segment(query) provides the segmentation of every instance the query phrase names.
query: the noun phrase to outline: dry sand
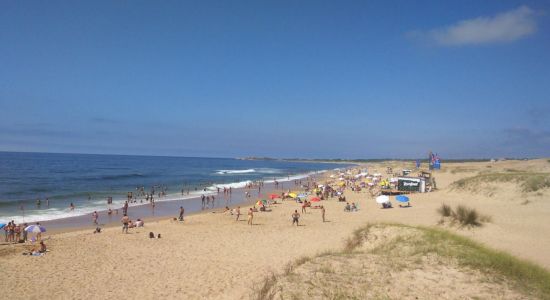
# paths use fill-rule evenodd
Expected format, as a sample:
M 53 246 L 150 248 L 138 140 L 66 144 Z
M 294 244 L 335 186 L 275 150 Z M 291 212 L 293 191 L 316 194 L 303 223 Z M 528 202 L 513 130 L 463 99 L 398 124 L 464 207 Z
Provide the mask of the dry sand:
M 238 221 L 228 214 L 212 213 L 189 216 L 184 223 L 165 220 L 146 224 L 145 228 L 131 229 L 129 235 L 121 234 L 120 228 L 107 228 L 100 234 L 92 234 L 92 229 L 81 231 L 61 233 L 48 236 L 46 242 L 51 252 L 42 257 L 22 256 L 22 246 L 0 246 L 0 271 L 11 280 L 0 280 L 0 294 L 15 299 L 35 299 L 42 298 L 67 299 L 127 297 L 131 298 L 248 299 L 252 288 L 270 271 L 281 272 L 285 264 L 303 255 L 313 255 L 331 249 L 340 249 L 353 230 L 369 222 L 394 222 L 415 225 L 437 226 L 439 218 L 436 209 L 444 202 L 452 205 L 465 204 L 493 217 L 493 222 L 473 230 L 449 228 L 455 232 L 472 238 L 494 248 L 506 251 L 518 257 L 530 260 L 548 269 L 550 264 L 550 192 L 524 194 L 516 187 L 504 183 L 492 188 L 492 193 L 481 192 L 477 193 L 451 190 L 449 186 L 454 180 L 475 175 L 479 172 L 511 169 L 550 172 L 550 164 L 545 160 L 476 163 L 444 164 L 444 170 L 435 173 L 439 191 L 411 196 L 412 207 L 381 210 L 367 192 L 355 193 L 346 191 L 347 201 L 359 203 L 360 211 L 352 213 L 343 212 L 343 204 L 334 200 L 324 201 L 328 222 L 323 223 L 318 209 L 309 209 L 300 220 L 302 226 L 292 226 L 290 214 L 300 205 L 290 201 L 273 206 L 272 211 L 255 213 L 254 226 L 248 226 L 245 219 Z M 369 172 L 384 171 L 387 165 L 412 168 L 410 163 L 391 162 L 387 163 L 368 164 Z M 162 239 L 148 239 L 149 231 L 162 234 Z

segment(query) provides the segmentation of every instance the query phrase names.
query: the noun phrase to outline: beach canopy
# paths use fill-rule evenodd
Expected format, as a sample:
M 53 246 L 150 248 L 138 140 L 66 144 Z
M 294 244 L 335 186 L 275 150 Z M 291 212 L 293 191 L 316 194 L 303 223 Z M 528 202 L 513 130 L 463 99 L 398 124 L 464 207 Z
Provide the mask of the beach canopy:
M 402 195 L 399 195 L 395 197 L 397 201 L 402 202 L 408 202 L 409 200 L 410 199 L 406 196 Z
M 320 200 L 320 198 L 316 197 L 313 198 L 309 201 L 314 202 L 319 202 Z
M 292 198 L 296 198 L 297 196 L 297 194 L 295 193 L 288 193 L 288 196 Z
M 270 199 L 280 198 L 280 195 L 274 194 L 272 194 L 268 197 L 270 197 Z
M 390 202 L 390 201 L 389 197 L 385 195 L 381 195 L 381 196 L 376 197 L 376 202 L 380 204 L 386 203 Z
M 35 233 L 46 232 L 46 228 L 40 225 L 29 225 L 31 226 L 27 226 L 24 230 L 27 232 L 31 233 Z

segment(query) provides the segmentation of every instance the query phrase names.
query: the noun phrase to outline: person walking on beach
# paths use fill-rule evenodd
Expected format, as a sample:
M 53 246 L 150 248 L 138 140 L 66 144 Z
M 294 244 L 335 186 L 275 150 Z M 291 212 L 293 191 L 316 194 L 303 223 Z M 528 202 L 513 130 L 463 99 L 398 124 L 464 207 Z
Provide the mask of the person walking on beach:
M 236 221 L 238 221 L 241 214 L 240 207 L 239 205 L 236 210 Z
M 97 211 L 94 211 L 92 215 L 92 219 L 94 224 L 97 225 L 98 223 L 98 215 Z
M 296 222 L 296 226 L 299 226 L 299 221 L 300 215 L 297 211 L 296 209 L 295 211 L 292 215 L 292 220 L 293 220 L 292 224 L 293 226 Z
M 253 225 L 253 210 L 251 207 L 248 212 L 248 220 L 247 224 L 249 225 Z
M 180 208 L 179 217 L 179 221 L 183 221 L 184 220 L 183 215 L 184 217 L 184 209 L 181 205 Z
M 124 214 L 123 218 L 121 219 L 122 225 L 123 223 L 122 232 L 127 234 L 128 232 L 129 222 L 130 220 L 128 216 L 126 215 L 128 214 Z
M 325 209 L 323 205 L 321 205 L 321 209 L 322 221 L 325 222 Z
M 205 198 L 206 198 L 204 194 L 201 195 L 202 208 L 204 209 L 205 207 Z

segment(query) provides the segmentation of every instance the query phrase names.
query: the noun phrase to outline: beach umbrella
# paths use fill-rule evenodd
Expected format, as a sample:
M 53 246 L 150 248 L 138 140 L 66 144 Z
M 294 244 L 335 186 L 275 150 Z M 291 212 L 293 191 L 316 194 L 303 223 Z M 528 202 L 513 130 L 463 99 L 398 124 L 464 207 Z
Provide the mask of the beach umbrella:
M 312 198 L 310 201 L 313 202 L 318 202 L 321 200 L 317 197 Z
M 267 200 L 265 200 L 261 199 L 263 200 L 258 200 L 256 203 L 256 205 L 263 205 L 263 206 L 267 205 Z
M 31 226 L 27 226 L 24 230 L 27 232 L 31 233 L 35 233 L 46 232 L 46 228 L 40 225 L 29 225 Z
M 408 202 L 409 200 L 410 199 L 406 196 L 402 195 L 399 195 L 395 197 L 397 201 L 402 202 Z
M 7 225 L 4 223 L 0 223 L 0 229 L 1 229 Z
M 295 193 L 288 193 L 288 197 L 289 196 L 292 198 L 297 198 L 297 194 Z
M 271 194 L 269 197 L 271 198 L 269 199 L 273 199 L 272 200 L 276 198 L 280 198 L 280 195 L 275 194 Z
M 307 194 L 303 193 L 300 193 L 298 196 L 298 198 L 307 198 Z
M 376 198 L 376 202 L 380 204 L 387 203 L 390 201 L 389 197 L 385 195 L 381 195 Z

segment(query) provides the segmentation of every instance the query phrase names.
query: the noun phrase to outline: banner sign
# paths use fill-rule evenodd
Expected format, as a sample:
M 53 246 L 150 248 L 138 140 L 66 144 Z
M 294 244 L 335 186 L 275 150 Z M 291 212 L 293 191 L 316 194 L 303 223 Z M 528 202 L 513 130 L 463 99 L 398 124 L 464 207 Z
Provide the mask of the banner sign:
M 402 177 L 398 177 L 398 190 L 401 191 L 420 191 L 421 183 L 421 179 L 419 178 Z

